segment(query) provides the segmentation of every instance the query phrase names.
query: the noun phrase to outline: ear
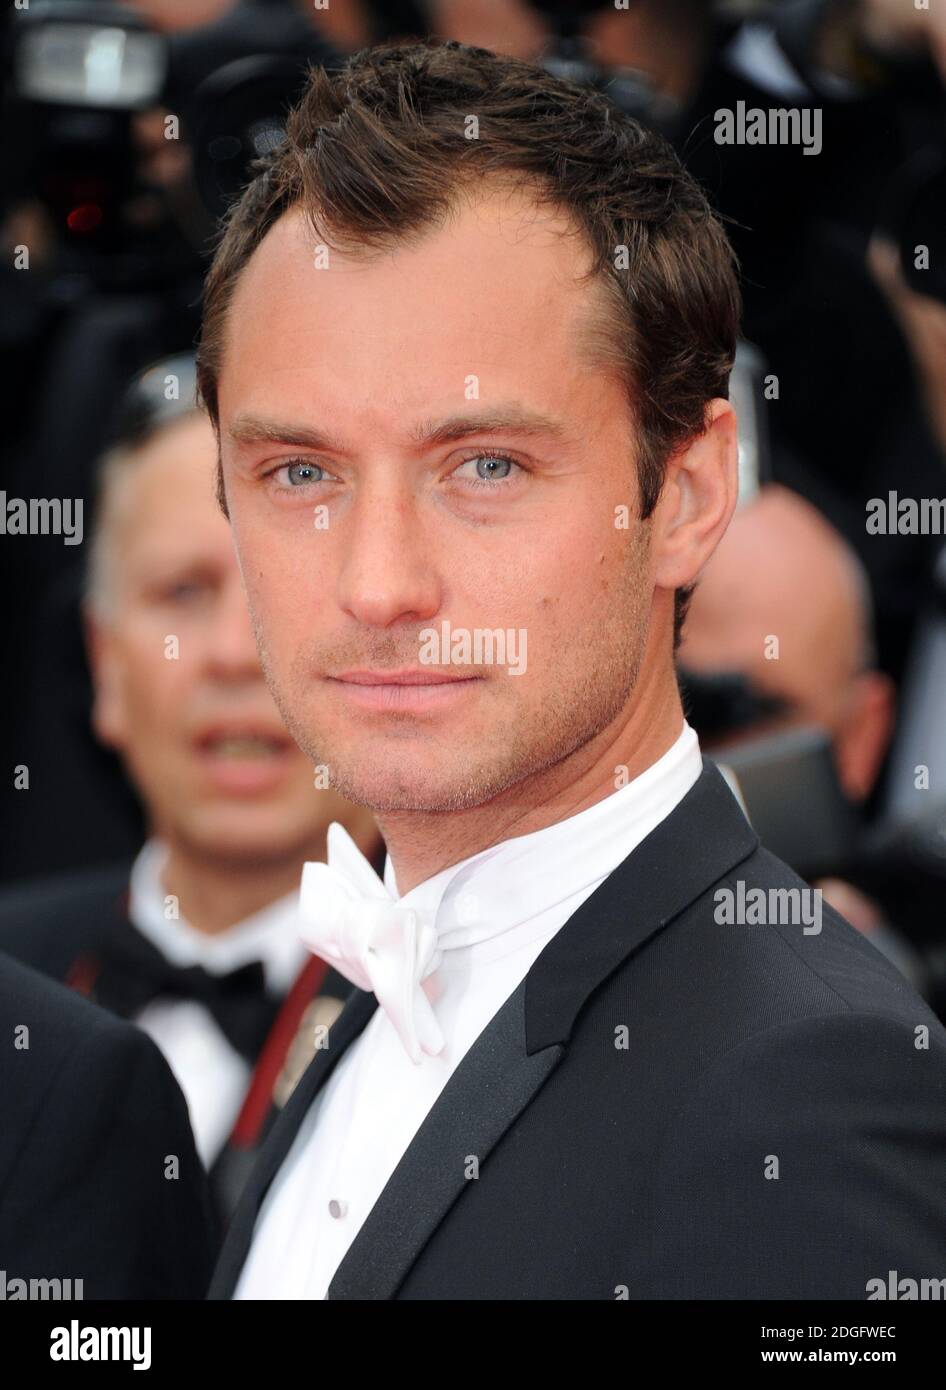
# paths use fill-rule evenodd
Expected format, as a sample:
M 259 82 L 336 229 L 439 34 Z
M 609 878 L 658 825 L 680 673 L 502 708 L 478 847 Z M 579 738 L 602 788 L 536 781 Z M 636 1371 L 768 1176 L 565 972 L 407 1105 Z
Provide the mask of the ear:
M 727 400 L 715 397 L 706 407 L 704 432 L 691 440 L 668 460 L 663 488 L 653 515 L 652 552 L 655 562 L 654 582 L 658 588 L 674 590 L 693 582 L 716 548 L 734 513 L 738 497 L 738 453 L 735 411 Z
M 120 749 L 124 746 L 126 727 L 121 661 L 114 634 L 109 625 L 87 608 L 82 613 L 83 632 L 86 652 L 92 678 L 93 696 L 91 719 L 93 730 L 100 741 L 108 747 Z
M 892 679 L 884 673 L 873 670 L 860 673 L 854 680 L 850 703 L 835 740 L 835 755 L 839 780 L 847 796 L 856 802 L 863 801 L 869 794 L 877 777 L 893 731 L 895 702 L 895 688 Z

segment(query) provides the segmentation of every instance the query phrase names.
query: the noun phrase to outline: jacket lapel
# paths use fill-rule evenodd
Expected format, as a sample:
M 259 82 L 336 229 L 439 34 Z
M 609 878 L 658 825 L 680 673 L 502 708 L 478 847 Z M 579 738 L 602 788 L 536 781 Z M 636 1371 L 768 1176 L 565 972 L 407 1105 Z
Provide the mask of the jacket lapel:
M 328 1299 L 390 1299 L 451 1206 L 477 1174 L 469 1165 L 482 1165 L 497 1142 L 525 1108 L 560 1061 L 566 1048 L 555 1043 L 530 1056 L 525 1043 L 525 985 L 523 981 L 472 1045 L 449 1080 L 383 1190 L 337 1270 L 328 1290 Z
M 531 1051 L 568 1039 L 577 1017 L 589 996 L 635 951 L 758 848 L 759 840 L 717 766 L 704 756 L 702 775 L 675 809 L 632 852 L 549 942 L 526 977 L 526 1046 Z

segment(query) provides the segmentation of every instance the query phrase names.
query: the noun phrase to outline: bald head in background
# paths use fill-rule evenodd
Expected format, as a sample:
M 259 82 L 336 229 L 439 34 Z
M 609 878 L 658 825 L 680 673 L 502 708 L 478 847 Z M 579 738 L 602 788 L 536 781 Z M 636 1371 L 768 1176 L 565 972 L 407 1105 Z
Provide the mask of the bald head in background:
M 765 728 L 816 724 L 831 734 L 840 785 L 853 801 L 866 798 L 878 774 L 893 727 L 894 689 L 889 677 L 874 669 L 870 594 L 866 577 L 853 551 L 820 512 L 800 496 L 774 483 L 735 515 L 718 548 L 702 572 L 692 602 L 680 653 L 680 666 L 697 674 L 739 672 L 759 691 L 783 699 L 791 709 Z M 778 637 L 777 658 L 771 656 L 771 637 Z

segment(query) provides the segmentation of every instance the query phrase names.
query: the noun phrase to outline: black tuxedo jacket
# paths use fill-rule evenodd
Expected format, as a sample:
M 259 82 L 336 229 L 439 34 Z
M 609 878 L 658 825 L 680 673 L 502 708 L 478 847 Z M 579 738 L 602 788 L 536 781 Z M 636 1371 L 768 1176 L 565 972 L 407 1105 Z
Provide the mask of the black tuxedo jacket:
M 719 772 L 706 760 L 701 778 L 669 817 L 634 850 L 552 939 L 460 1063 L 415 1136 L 338 1269 L 327 1295 L 335 1299 L 472 1299 L 865 1298 L 872 1278 L 946 1276 L 946 1032 L 922 1000 L 875 947 L 825 905 L 821 933 L 804 935 L 802 925 L 718 925 L 715 889 L 806 887 L 788 867 L 763 850 Z M 374 995 L 356 990 L 298 1085 L 265 1145 L 230 1227 L 209 1297 L 230 1298 L 247 1254 L 260 1205 L 312 1102 L 378 1006 Z
M 160 1051 L 144 1033 L 0 953 L 0 1249 L 7 1298 L 23 1296 L 13 1280 L 83 1280 L 83 1299 L 204 1298 L 217 1246 L 205 1175 L 194 1147 L 185 1101 Z M 167 1176 L 170 1155 L 178 1159 L 178 1176 Z

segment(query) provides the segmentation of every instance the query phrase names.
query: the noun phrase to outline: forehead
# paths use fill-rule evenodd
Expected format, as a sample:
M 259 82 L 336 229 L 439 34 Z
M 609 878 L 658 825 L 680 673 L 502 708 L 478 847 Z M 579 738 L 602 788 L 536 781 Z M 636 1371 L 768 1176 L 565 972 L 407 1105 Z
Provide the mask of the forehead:
M 215 472 L 216 450 L 213 428 L 205 416 L 194 413 L 165 427 L 126 463 L 114 483 L 110 512 L 119 543 L 127 556 L 146 555 L 149 559 L 163 554 L 174 555 L 196 547 L 214 547 L 222 538 L 229 544 L 229 529 L 215 502 Z
M 579 279 L 591 268 L 591 253 L 585 241 L 561 211 L 540 206 L 531 196 L 517 190 L 495 189 L 481 197 L 465 197 L 436 229 L 366 257 L 328 249 L 319 268 L 315 236 L 300 209 L 291 209 L 270 229 L 238 279 L 228 315 L 219 387 L 221 417 L 238 409 L 271 413 L 273 400 L 300 409 L 315 400 L 345 399 L 346 405 L 377 410 L 382 400 L 398 411 L 470 399 L 470 377 L 481 400 L 501 396 L 555 403 L 587 373 L 580 350 L 585 326 L 600 312 L 597 287 Z

